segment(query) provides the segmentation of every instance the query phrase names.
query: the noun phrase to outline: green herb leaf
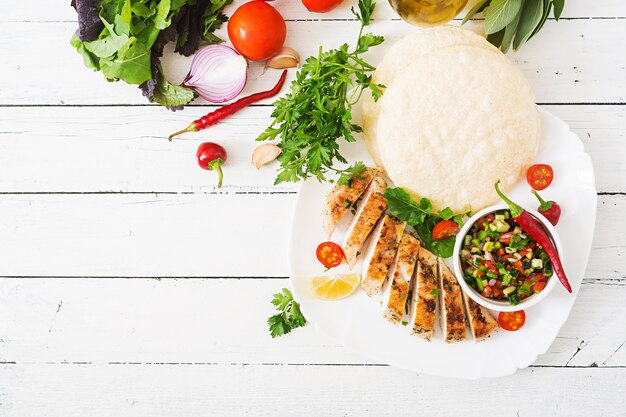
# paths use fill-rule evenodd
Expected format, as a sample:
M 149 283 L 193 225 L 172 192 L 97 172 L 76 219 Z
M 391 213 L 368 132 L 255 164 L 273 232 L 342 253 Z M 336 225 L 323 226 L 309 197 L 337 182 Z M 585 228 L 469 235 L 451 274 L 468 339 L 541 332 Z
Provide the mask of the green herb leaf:
M 450 220 L 454 215 L 454 213 L 450 207 L 447 207 L 442 210 L 439 210 L 438 213 L 442 220 Z
M 270 333 L 273 338 L 281 336 L 290 332 L 292 329 L 304 326 L 306 324 L 306 320 L 301 312 L 299 304 L 293 300 L 292 294 L 287 288 L 283 288 L 282 291 L 274 295 L 271 302 L 280 313 L 270 317 L 267 321 L 269 326 Z
M 521 10 L 509 25 L 506 26 L 501 43 L 500 48 L 503 53 L 506 53 L 509 49 L 514 37 L 515 37 L 522 14 Z
M 521 12 L 521 19 L 516 31 L 515 38 L 513 42 L 513 49 L 517 50 L 529 39 L 541 22 L 543 15 L 543 11 L 544 0 L 525 0 L 525 2 Z
M 365 89 L 370 88 L 374 97 L 380 97 L 382 86 L 371 86 L 371 73 L 375 68 L 360 58 L 360 54 L 381 43 L 384 38 L 370 34 L 362 34 L 363 27 L 370 22 L 375 3 L 370 0 L 359 0 L 358 11 L 352 10 L 362 24 L 355 50 L 351 52 L 347 44 L 325 52 L 320 46 L 317 56 L 310 57 L 305 60 L 291 85 L 291 92 L 274 102 L 273 122 L 256 140 L 280 140 L 279 147 L 283 151 L 279 157 L 280 167 L 275 183 L 294 182 L 314 177 L 319 181 L 327 181 L 328 171 L 344 175 L 342 181 L 346 181 L 346 175 L 352 175 L 349 171 L 334 168 L 335 162 L 347 163 L 346 159 L 340 154 L 338 139 L 343 137 L 348 143 L 356 140 L 354 133 L 362 132 L 362 128 L 352 122 L 352 107 L 359 99 Z
M 430 214 L 432 209 L 432 203 L 426 198 L 421 198 L 418 204 L 416 203 L 405 189 L 399 187 L 397 188 L 388 188 L 385 192 L 384 196 L 388 205 L 389 211 L 401 221 L 404 221 L 413 226 L 423 223 Z
M 438 296 L 440 292 L 440 288 L 435 288 L 431 291 L 431 295 L 434 297 L 437 297 Z
M 491 0 L 480 0 L 470 9 L 464 18 L 461 24 L 463 25 L 464 24 L 471 19 L 474 15 L 483 11 L 488 5 Z
M 485 25 L 485 30 L 487 34 L 494 34 L 500 31 L 510 24 L 519 12 L 522 6 L 523 0 L 492 0 L 488 7 L 484 9 Z
M 172 84 L 164 78 L 160 65 L 157 70 L 156 80 L 157 82 L 152 99 L 159 104 L 166 107 L 176 107 L 184 105 L 190 102 L 194 98 L 194 94 L 192 90 L 185 87 Z
M 565 4 L 565 0 L 553 0 L 554 8 L 554 18 L 558 21 L 560 18 L 564 9 Z
M 356 178 L 360 178 L 361 174 L 368 168 L 361 162 L 356 162 L 354 165 L 344 170 L 337 181 L 338 185 L 347 185 L 351 186 L 352 180 Z

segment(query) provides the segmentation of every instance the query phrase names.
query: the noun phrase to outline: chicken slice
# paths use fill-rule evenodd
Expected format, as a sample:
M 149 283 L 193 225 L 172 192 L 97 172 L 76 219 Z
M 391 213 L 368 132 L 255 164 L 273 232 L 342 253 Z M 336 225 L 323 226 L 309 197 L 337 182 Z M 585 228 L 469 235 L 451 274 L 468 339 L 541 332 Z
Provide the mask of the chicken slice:
M 323 210 L 323 227 L 327 238 L 330 239 L 333 231 L 339 222 L 357 201 L 369 186 L 379 171 L 373 168 L 368 168 L 357 178 L 352 179 L 350 185 L 335 185 L 333 189 L 327 194 L 325 204 Z
M 397 249 L 405 227 L 405 223 L 396 220 L 386 214 L 379 221 L 371 235 L 369 245 L 364 259 L 361 286 L 368 296 L 372 296 L 380 290 L 389 275 L 389 271 L 393 264 Z
M 414 287 L 412 291 L 412 306 L 411 310 L 412 322 L 412 334 L 423 338 L 430 341 L 434 333 L 436 304 L 437 300 L 433 290 L 437 288 L 437 257 L 426 249 L 421 247 L 418 255 L 417 262 L 417 270 Z
M 346 261 L 351 269 L 354 265 L 361 248 L 379 219 L 388 206 L 383 195 L 387 187 L 386 180 L 378 174 L 373 180 L 360 202 L 353 220 L 348 229 L 342 246 Z
M 444 337 L 445 342 L 452 343 L 462 341 L 466 339 L 466 321 L 463 306 L 463 292 L 455 276 L 440 257 L 438 261 L 439 282 L 440 322 Z
M 467 294 L 463 293 L 463 298 L 465 302 L 465 306 L 469 324 L 472 335 L 475 342 L 479 342 L 487 338 L 495 331 L 499 329 L 499 326 L 496 320 L 489 312 L 486 308 L 480 305 L 470 298 Z
M 391 282 L 388 294 L 384 298 L 386 305 L 383 315 L 390 322 L 397 325 L 401 321 L 404 314 L 408 299 L 411 282 L 415 269 L 416 262 L 420 248 L 420 241 L 405 231 L 400 242 L 396 255 L 395 262 L 389 273 Z

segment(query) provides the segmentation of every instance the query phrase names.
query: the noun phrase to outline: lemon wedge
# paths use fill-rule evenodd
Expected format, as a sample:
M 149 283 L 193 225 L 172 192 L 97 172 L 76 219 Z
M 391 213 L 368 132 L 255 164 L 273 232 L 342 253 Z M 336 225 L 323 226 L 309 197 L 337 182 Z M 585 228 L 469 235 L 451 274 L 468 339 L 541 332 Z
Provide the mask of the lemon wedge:
M 333 277 L 325 276 L 313 277 L 310 282 L 311 290 L 316 298 L 323 300 L 338 300 L 346 297 L 352 294 L 357 288 L 360 282 L 361 278 L 359 274 L 340 274 Z

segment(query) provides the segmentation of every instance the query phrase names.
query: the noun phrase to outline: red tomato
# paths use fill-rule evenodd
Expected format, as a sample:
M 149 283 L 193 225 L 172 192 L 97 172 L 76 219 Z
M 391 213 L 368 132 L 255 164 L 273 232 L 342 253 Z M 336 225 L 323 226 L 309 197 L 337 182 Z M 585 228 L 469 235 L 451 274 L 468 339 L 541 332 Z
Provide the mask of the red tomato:
M 438 223 L 434 227 L 432 232 L 432 236 L 434 240 L 441 240 L 449 238 L 454 236 L 458 233 L 460 229 L 458 225 L 454 221 L 448 220 L 443 220 Z
M 545 289 L 547 283 L 543 281 L 541 281 L 536 283 L 535 283 L 533 287 L 533 291 L 536 293 L 538 293 Z
M 492 262 L 485 260 L 482 263 L 488 270 L 494 273 L 499 274 L 499 270 L 498 269 Z
M 551 166 L 546 164 L 535 164 L 528 169 L 527 174 L 527 180 L 529 185 L 534 189 L 539 191 L 543 190 L 549 186 L 552 182 L 553 178 L 553 170 Z
M 513 232 L 508 232 L 501 235 L 500 236 L 499 240 L 501 243 L 508 244 L 510 243 L 514 234 Z
M 491 293 L 493 292 L 493 288 L 490 286 L 486 286 L 483 291 L 482 294 L 483 296 L 488 298 Z
M 311 12 L 324 13 L 329 11 L 335 8 L 342 3 L 342 0 L 302 0 L 303 5 Z
M 526 316 L 523 310 L 512 312 L 500 312 L 498 316 L 498 322 L 503 329 L 510 331 L 516 331 L 520 329 L 525 323 Z
M 281 49 L 284 43 L 286 36 L 286 26 L 283 18 L 275 8 L 263 1 L 251 1 L 240 6 L 230 18 L 228 22 L 228 36 L 236 50 L 240 52 L 244 57 L 254 61 L 262 61 L 270 58 L 278 53 Z
M 332 268 L 340 265 L 344 257 L 344 254 L 341 248 L 338 244 L 328 241 L 330 242 L 324 242 L 319 245 L 316 250 L 316 255 L 319 262 L 327 268 Z

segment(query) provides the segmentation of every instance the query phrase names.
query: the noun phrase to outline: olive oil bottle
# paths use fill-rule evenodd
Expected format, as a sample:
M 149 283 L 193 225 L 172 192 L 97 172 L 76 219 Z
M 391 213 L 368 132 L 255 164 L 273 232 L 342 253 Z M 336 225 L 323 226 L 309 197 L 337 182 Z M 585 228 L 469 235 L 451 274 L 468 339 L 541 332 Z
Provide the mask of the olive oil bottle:
M 389 0 L 389 3 L 402 19 L 412 24 L 429 26 L 446 23 L 455 17 L 465 6 L 468 0 Z

